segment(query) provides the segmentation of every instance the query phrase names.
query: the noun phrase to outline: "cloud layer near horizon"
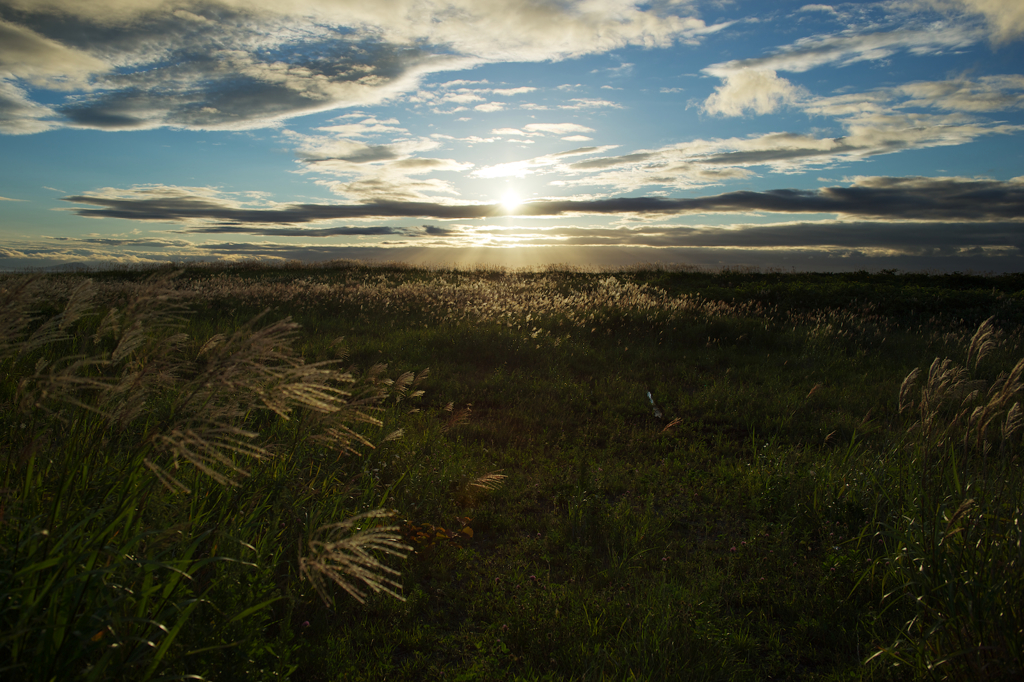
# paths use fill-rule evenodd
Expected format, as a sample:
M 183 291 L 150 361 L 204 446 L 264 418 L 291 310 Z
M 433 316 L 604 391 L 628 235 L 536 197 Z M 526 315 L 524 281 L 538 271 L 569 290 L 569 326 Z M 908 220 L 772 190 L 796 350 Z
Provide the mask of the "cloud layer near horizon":
M 216 231 L 220 225 L 232 231 L 243 225 L 295 225 L 342 219 L 399 218 L 469 220 L 507 216 L 539 217 L 630 214 L 641 215 L 773 212 L 778 213 L 816 213 L 903 220 L 1024 220 L 1024 176 L 1006 182 L 961 178 L 888 177 L 859 177 L 848 187 L 827 187 L 814 190 L 783 189 L 759 192 L 739 191 L 695 198 L 629 197 L 588 200 L 543 200 L 526 203 L 510 209 L 500 204 L 447 204 L 387 201 L 358 204 L 296 204 L 268 207 L 247 207 L 232 199 L 194 193 L 186 188 L 155 187 L 120 190 L 109 188 L 91 195 L 66 196 L 63 201 L 90 206 L 73 209 L 79 216 L 165 222 L 204 223 L 204 231 Z
M 772 257 L 824 259 L 844 254 L 861 258 L 1002 258 L 1024 256 L 1024 177 L 1005 182 L 962 178 L 888 177 L 859 177 L 848 186 L 834 186 L 811 191 L 783 190 L 759 192 L 741 191 L 689 199 L 641 197 L 583 201 L 577 200 L 541 201 L 522 205 L 515 212 L 521 219 L 513 230 L 502 224 L 502 216 L 510 212 L 495 203 L 462 205 L 388 202 L 341 205 L 247 205 L 237 197 L 180 188 L 152 187 L 120 191 L 108 189 L 90 196 L 65 197 L 65 201 L 83 205 L 73 210 L 81 216 L 164 222 L 179 226 L 168 231 L 180 236 L 165 240 L 83 238 L 63 241 L 87 248 L 116 245 L 122 248 L 138 248 L 143 244 L 179 244 L 190 235 L 285 237 L 299 242 L 282 246 L 282 253 L 309 247 L 309 253 L 328 253 L 333 247 L 314 247 L 312 242 L 345 236 L 353 249 L 369 237 L 385 240 L 374 242 L 382 254 L 415 248 L 439 249 L 439 253 L 468 248 L 564 249 L 673 250 L 694 258 L 694 249 L 715 250 L 726 261 L 769 263 Z M 337 225 L 336 220 L 368 220 L 380 218 L 446 221 L 441 225 Z M 579 217 L 610 216 L 626 222 L 603 226 L 579 224 Z M 185 252 L 209 253 L 210 245 L 191 244 Z M 725 225 L 715 225 L 715 216 L 739 216 Z M 809 215 L 807 220 L 794 220 L 791 215 Z M 239 254 L 251 252 L 247 247 L 239 246 Z M 550 221 L 567 217 L 570 223 Z

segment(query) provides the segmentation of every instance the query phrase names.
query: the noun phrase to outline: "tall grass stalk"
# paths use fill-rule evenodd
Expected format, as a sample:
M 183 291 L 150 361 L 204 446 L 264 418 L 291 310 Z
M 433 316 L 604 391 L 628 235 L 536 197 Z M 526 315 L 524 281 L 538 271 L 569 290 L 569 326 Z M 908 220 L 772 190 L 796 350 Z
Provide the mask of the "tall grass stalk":
M 904 434 L 883 453 L 860 447 L 824 467 L 826 485 L 836 485 L 853 506 L 865 505 L 871 517 L 851 542 L 853 553 L 869 563 L 858 580 L 858 589 L 868 588 L 879 598 L 879 608 L 865 621 L 878 640 L 878 649 L 866 659 L 869 664 L 888 660 L 930 678 L 946 680 L 1015 679 L 1024 674 L 1024 499 L 1019 451 L 1021 373 L 1024 361 L 993 377 L 983 376 L 984 357 L 999 347 L 997 334 L 990 319 L 981 325 L 968 343 L 965 362 L 936 358 L 925 372 L 916 368 L 903 380 L 899 394 L 899 410 L 910 417 Z
M 288 319 L 264 324 L 258 317 L 230 332 L 195 341 L 185 333 L 190 311 L 172 276 L 156 276 L 95 310 L 96 286 L 87 279 L 71 291 L 62 310 L 49 316 L 38 312 L 50 304 L 43 283 L 26 277 L 0 290 L 0 362 L 4 379 L 0 394 L 7 417 L 2 466 L 3 510 L 0 531 L 0 672 L 24 680 L 80 679 L 169 679 L 204 671 L 210 652 L 223 647 L 198 646 L 186 626 L 200 614 L 209 640 L 229 647 L 256 647 L 262 631 L 274 618 L 273 605 L 305 578 L 328 600 L 327 579 L 362 600 L 351 580 L 398 597 L 398 572 L 376 557 L 402 558 L 405 549 L 391 529 L 372 527 L 383 512 L 373 511 L 315 528 L 295 527 L 299 535 L 327 534 L 329 541 L 312 541 L 284 572 L 296 585 L 271 580 L 250 591 L 251 603 L 217 603 L 226 592 L 238 592 L 238 582 L 282 567 L 259 565 L 260 557 L 284 557 L 266 541 L 294 524 L 282 518 L 280 493 L 274 494 L 273 461 L 281 461 L 280 445 L 260 436 L 299 415 L 302 439 L 339 457 L 373 446 L 365 426 L 380 430 L 382 404 L 389 396 L 414 397 L 415 374 L 387 380 L 382 365 L 362 375 L 340 368 L 341 359 L 308 363 L 293 349 L 299 326 Z M 296 482 L 310 450 L 290 451 L 283 479 Z M 321 505 L 314 518 L 345 512 L 344 505 Z M 368 526 L 349 534 L 356 521 Z M 244 484 L 256 473 L 260 484 Z

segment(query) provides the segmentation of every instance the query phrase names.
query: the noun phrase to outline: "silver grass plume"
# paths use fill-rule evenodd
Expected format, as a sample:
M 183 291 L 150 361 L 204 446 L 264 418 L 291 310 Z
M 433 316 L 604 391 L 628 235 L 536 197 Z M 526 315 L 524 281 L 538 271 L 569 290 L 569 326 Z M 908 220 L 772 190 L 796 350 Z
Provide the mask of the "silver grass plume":
M 404 597 L 396 591 L 402 587 L 395 579 L 401 573 L 380 562 L 376 554 L 405 558 L 413 548 L 402 543 L 397 526 L 376 526 L 366 523 L 374 519 L 390 517 L 392 513 L 379 509 L 352 517 L 343 521 L 322 526 L 308 542 L 308 554 L 300 558 L 299 565 L 301 577 L 310 581 L 326 604 L 333 604 L 333 599 L 328 588 L 331 582 L 340 587 L 360 603 L 364 603 L 368 593 L 359 584 L 376 593 L 384 593 L 404 601 Z M 361 523 L 369 526 L 363 530 Z
M 966 364 L 970 366 L 973 357 L 975 370 L 981 361 L 988 353 L 997 348 L 997 337 L 995 328 L 993 322 L 994 317 L 989 317 L 978 327 L 969 344 L 967 353 Z
M 475 487 L 490 491 L 496 490 L 507 477 L 498 470 L 478 477 L 469 482 L 469 485 Z
M 908 432 L 918 432 L 922 440 L 929 445 L 941 444 L 958 433 L 964 448 L 983 453 L 988 452 L 992 445 L 990 438 L 1000 440 L 1005 449 L 1024 425 L 1024 415 L 1016 399 L 1024 386 L 1024 359 L 1017 363 L 1009 373 L 1002 373 L 992 382 L 971 378 L 967 368 L 957 365 L 953 360 L 936 358 L 929 368 L 926 382 L 918 388 L 920 369 L 911 370 L 901 385 L 899 396 L 900 413 L 917 410 L 917 419 L 908 427 Z M 999 335 L 990 318 L 981 323 L 968 344 L 966 364 L 977 369 L 983 358 L 998 347 Z M 912 395 L 917 390 L 917 401 Z

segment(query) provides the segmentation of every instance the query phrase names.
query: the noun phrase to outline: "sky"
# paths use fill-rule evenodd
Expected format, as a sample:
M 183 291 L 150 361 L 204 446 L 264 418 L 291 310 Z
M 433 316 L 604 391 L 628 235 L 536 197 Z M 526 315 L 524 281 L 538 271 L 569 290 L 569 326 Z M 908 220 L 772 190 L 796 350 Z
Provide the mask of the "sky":
M 1024 3 L 1019 0 L 898 0 L 828 4 L 724 0 L 0 0 L 0 270 L 128 266 L 194 261 L 318 262 L 341 259 L 531 268 L 557 264 L 605 268 L 652 264 L 831 272 L 861 270 L 998 273 L 1024 271 Z

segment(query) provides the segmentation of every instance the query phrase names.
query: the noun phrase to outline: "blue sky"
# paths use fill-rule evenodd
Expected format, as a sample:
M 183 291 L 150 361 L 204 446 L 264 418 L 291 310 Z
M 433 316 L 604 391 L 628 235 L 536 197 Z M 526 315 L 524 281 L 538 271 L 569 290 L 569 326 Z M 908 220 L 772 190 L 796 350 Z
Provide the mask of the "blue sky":
M 323 260 L 350 258 L 441 264 L 532 266 L 559 263 L 612 267 L 651 262 L 827 271 L 870 269 L 1003 272 L 1024 270 L 1024 5 L 1018 0 L 911 0 L 826 4 L 667 0 L 509 1 L 441 0 L 0 0 L 0 269 L 217 260 Z

